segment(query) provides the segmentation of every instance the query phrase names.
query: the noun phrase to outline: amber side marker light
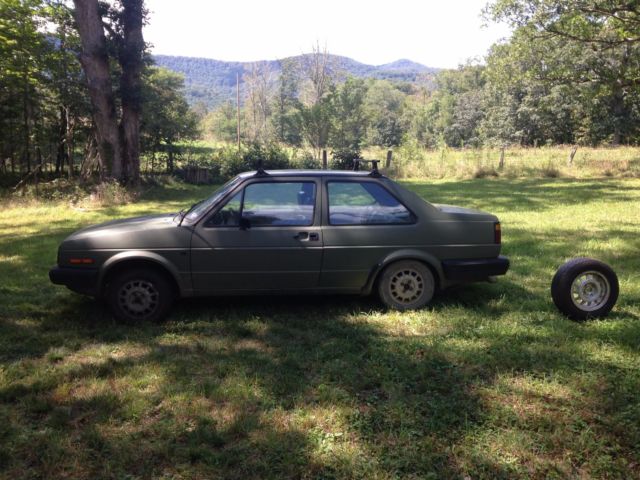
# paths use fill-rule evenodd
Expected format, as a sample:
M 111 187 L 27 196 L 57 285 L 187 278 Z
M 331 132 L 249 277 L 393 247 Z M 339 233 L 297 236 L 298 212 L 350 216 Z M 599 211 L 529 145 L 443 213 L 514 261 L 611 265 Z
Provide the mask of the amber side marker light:
M 496 244 L 500 244 L 501 242 L 501 226 L 499 222 L 496 222 L 494 225 L 494 241 Z
M 70 258 L 69 261 L 70 264 L 77 265 L 83 264 L 84 265 L 93 264 L 94 260 L 91 258 Z

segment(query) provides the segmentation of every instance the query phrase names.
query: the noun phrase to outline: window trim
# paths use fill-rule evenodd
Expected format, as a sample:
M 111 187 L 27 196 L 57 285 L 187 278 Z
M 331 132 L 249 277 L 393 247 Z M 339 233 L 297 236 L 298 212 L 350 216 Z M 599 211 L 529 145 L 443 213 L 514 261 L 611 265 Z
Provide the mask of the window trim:
M 303 225 L 251 225 L 251 229 L 256 228 L 307 228 L 315 226 L 318 221 L 317 215 L 318 209 L 318 204 L 320 189 L 317 180 L 308 178 L 302 179 L 293 178 L 289 178 L 267 179 L 247 182 L 240 185 L 241 193 L 240 218 L 243 218 L 244 204 L 246 189 L 252 185 L 259 184 L 292 183 L 309 183 L 314 185 L 314 193 L 313 210 L 311 216 L 311 223 Z M 223 228 L 232 229 L 239 229 L 239 226 L 219 225 L 208 225 L 210 218 L 217 214 L 220 210 L 224 208 L 231 199 L 233 199 L 238 192 L 234 190 L 229 197 L 224 199 L 225 201 L 211 212 L 206 218 L 202 227 L 209 229 L 219 229 Z
M 382 226 L 388 226 L 399 227 L 415 225 L 418 221 L 418 217 L 413 211 L 382 183 L 375 180 L 363 179 L 340 179 L 342 180 L 327 179 L 325 183 L 326 193 L 326 225 L 333 227 L 359 227 Z M 376 184 L 381 188 L 407 210 L 411 217 L 411 221 L 403 223 L 349 223 L 337 224 L 331 223 L 330 205 L 329 186 L 330 183 L 359 183 L 357 184 L 367 183 Z
M 209 224 L 209 221 L 229 203 L 233 199 L 234 199 L 237 193 L 241 193 L 240 204 L 240 218 L 242 218 L 242 208 L 244 201 L 244 192 L 245 188 L 241 185 L 240 187 L 240 191 L 238 192 L 234 190 L 228 197 L 223 199 L 206 217 L 203 223 L 203 228 L 212 229 L 226 228 L 233 229 L 239 229 L 241 225 L 215 225 Z

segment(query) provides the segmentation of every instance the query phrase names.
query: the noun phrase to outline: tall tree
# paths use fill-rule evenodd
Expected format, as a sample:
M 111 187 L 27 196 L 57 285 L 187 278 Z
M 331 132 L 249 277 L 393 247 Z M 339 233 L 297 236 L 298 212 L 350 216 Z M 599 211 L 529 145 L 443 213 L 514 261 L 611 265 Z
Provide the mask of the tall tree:
M 307 77 L 305 87 L 302 95 L 303 101 L 301 112 L 304 136 L 314 150 L 316 159 L 320 158 L 321 150 L 326 148 L 331 124 L 330 106 L 331 102 L 329 98 L 334 83 L 334 70 L 330 64 L 330 56 L 325 45 L 323 50 L 317 43 L 313 48 L 312 53 L 304 57 L 304 72 Z
M 367 91 L 367 86 L 362 79 L 349 78 L 339 86 L 331 97 L 331 113 L 332 123 L 329 138 L 329 143 L 332 149 L 333 156 L 345 167 L 351 167 L 354 159 L 359 158 L 366 134 L 365 98 Z
M 98 149 L 101 160 L 108 169 L 111 176 L 119 180 L 123 179 L 123 156 L 116 112 L 115 98 L 112 86 L 106 40 L 98 0 L 74 0 L 75 9 L 74 14 L 82 46 L 80 59 L 87 81 L 98 142 Z
M 638 134 L 637 104 L 640 99 L 640 17 L 640 8 L 636 0 L 613 1 L 597 0 L 497 0 L 488 6 L 487 13 L 492 20 L 509 22 L 515 29 L 511 45 L 530 58 L 535 60 L 527 76 L 547 85 L 570 85 L 580 90 L 581 113 L 588 115 L 588 119 L 582 122 L 582 129 L 594 122 L 603 129 L 589 127 L 591 141 L 602 141 L 608 137 L 613 144 L 634 140 Z M 607 112 L 605 116 L 600 116 L 603 109 Z
M 145 151 L 150 153 L 155 157 L 157 152 L 163 151 L 167 152 L 167 171 L 171 172 L 174 168 L 175 144 L 182 140 L 195 139 L 199 134 L 196 115 L 189 107 L 184 97 L 184 79 L 181 75 L 167 69 L 155 67 L 148 67 L 143 76 L 143 98 L 144 106 L 142 118 L 142 145 Z
M 388 81 L 375 81 L 368 90 L 365 102 L 368 120 L 370 125 L 368 135 L 370 142 L 375 145 L 390 147 L 399 145 L 406 130 L 403 119 L 403 112 L 406 95 L 396 88 Z
M 289 145 L 298 146 L 302 143 L 302 130 L 300 110 L 302 105 L 298 97 L 299 93 L 300 71 L 298 62 L 291 59 L 285 59 L 280 61 L 280 72 L 274 104 L 273 124 L 275 137 L 278 141 Z
M 138 181 L 140 166 L 140 124 L 142 108 L 141 77 L 144 64 L 143 59 L 145 45 L 142 33 L 144 15 L 143 0 L 119 0 L 118 4 L 104 5 L 108 10 L 102 10 L 98 0 L 74 0 L 76 21 L 82 44 L 81 62 L 86 75 L 92 102 L 101 155 L 111 167 L 110 175 L 119 180 L 133 182 Z M 105 27 L 110 35 L 109 39 L 114 47 L 120 68 L 120 124 L 111 81 L 107 40 L 104 33 Z M 103 14 L 108 17 L 104 22 Z
M 268 141 L 271 137 L 270 132 L 270 122 L 272 99 L 274 94 L 275 84 L 275 75 L 267 62 L 252 63 L 247 73 L 243 75 L 243 80 L 245 92 L 245 108 L 247 119 L 249 141 L 261 143 Z
M 122 39 L 119 54 L 119 60 L 122 70 L 120 83 L 122 110 L 121 126 L 123 135 L 123 144 L 124 162 L 126 166 L 126 176 L 129 181 L 137 182 L 140 170 L 140 127 L 142 108 L 142 97 L 141 86 L 142 82 L 143 58 L 145 45 L 142 32 L 144 14 L 143 9 L 143 0 L 121 0 L 123 8 L 120 14 L 122 29 Z

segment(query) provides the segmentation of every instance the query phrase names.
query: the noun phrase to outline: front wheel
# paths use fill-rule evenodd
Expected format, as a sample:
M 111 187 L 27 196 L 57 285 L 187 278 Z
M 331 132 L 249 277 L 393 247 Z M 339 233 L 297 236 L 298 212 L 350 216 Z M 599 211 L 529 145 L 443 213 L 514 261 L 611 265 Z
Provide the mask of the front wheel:
M 124 271 L 116 275 L 109 281 L 106 298 L 108 304 L 115 317 L 125 322 L 158 321 L 166 317 L 173 303 L 174 295 L 170 284 L 165 275 L 151 269 L 135 269 L 130 271 Z
M 617 275 L 607 264 L 590 258 L 576 258 L 567 262 L 558 269 L 552 281 L 551 289 L 552 299 L 559 310 L 570 318 L 576 320 L 584 320 L 591 318 L 604 317 L 610 312 L 617 300 L 619 292 L 619 285 Z
M 435 281 L 430 269 L 421 262 L 410 260 L 394 262 L 384 270 L 378 284 L 378 292 L 381 300 L 387 307 L 396 310 L 410 310 L 422 308 L 433 298 L 435 287 Z

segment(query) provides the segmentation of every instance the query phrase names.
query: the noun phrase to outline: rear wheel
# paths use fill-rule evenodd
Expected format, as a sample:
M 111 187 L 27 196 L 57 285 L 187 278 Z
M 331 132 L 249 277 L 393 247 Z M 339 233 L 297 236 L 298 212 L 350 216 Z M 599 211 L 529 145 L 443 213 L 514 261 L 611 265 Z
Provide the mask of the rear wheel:
M 158 321 L 166 317 L 173 303 L 174 295 L 170 281 L 161 273 L 151 269 L 135 269 L 116 274 L 108 283 L 106 300 L 115 317 L 125 322 Z
M 435 287 L 435 280 L 429 268 L 421 262 L 410 260 L 396 262 L 386 267 L 381 276 L 378 285 L 378 292 L 381 300 L 387 307 L 397 310 L 409 310 L 422 308 L 433 298 Z

